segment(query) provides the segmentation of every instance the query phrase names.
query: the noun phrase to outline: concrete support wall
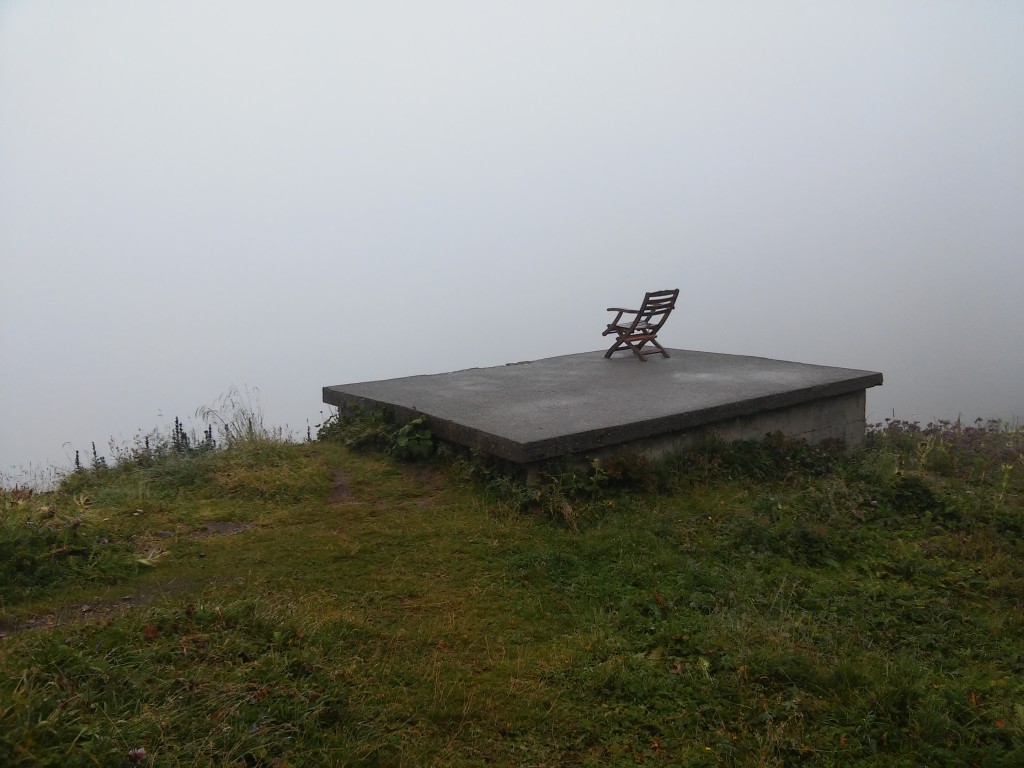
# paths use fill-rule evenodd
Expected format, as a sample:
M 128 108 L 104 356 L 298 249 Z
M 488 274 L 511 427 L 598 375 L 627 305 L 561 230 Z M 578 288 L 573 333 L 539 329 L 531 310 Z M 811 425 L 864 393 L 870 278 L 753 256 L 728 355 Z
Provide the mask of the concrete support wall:
M 725 441 L 761 439 L 770 434 L 778 433 L 813 444 L 829 440 L 841 440 L 850 448 L 860 445 L 864 440 L 866 425 L 865 411 L 866 391 L 858 391 L 819 399 L 796 405 L 728 419 L 679 432 L 654 436 L 624 444 L 587 452 L 588 457 L 606 458 L 626 449 L 653 456 L 675 451 L 685 451 L 694 447 L 702 440 L 713 435 Z

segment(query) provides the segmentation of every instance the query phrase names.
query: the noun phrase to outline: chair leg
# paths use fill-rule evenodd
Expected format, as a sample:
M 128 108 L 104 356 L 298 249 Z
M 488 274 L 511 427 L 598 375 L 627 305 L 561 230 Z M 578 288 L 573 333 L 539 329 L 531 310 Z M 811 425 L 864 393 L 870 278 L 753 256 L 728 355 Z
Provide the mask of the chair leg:
M 623 340 L 619 339 L 608 349 L 604 356 L 606 358 L 610 358 L 614 352 L 615 352 L 624 344 Z
M 645 354 L 641 350 L 643 343 L 637 346 L 627 341 L 626 343 L 634 354 L 638 357 L 640 361 L 645 362 L 646 360 Z
M 669 358 L 670 356 L 666 349 L 658 343 L 656 339 L 645 339 L 637 344 L 631 343 L 628 339 L 620 338 L 604 353 L 604 358 L 610 358 L 615 351 L 620 351 L 623 346 L 628 347 L 639 360 L 646 361 L 646 356 L 659 353 L 665 358 Z M 649 342 L 657 349 L 644 352 L 643 347 Z
M 665 358 L 669 358 L 670 356 L 663 346 L 658 343 L 655 339 L 651 339 L 650 341 Z M 647 354 L 652 354 L 651 352 Z

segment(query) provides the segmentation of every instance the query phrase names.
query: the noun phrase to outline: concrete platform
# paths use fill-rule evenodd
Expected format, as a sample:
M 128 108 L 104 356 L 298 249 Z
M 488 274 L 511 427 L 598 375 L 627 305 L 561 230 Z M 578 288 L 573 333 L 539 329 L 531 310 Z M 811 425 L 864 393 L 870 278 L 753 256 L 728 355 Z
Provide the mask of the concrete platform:
M 607 455 L 627 447 L 649 453 L 688 448 L 711 430 L 724 439 L 761 438 L 774 431 L 813 442 L 837 438 L 852 446 L 862 442 L 865 429 L 865 390 L 882 383 L 881 373 L 742 356 L 670 349 L 671 357 L 650 356 L 645 363 L 628 354 L 605 359 L 601 351 L 446 373 L 323 387 L 323 401 L 344 410 L 357 406 L 386 409 L 401 423 L 426 414 L 434 433 L 443 439 L 477 449 L 518 464 L 533 465 L 553 458 Z

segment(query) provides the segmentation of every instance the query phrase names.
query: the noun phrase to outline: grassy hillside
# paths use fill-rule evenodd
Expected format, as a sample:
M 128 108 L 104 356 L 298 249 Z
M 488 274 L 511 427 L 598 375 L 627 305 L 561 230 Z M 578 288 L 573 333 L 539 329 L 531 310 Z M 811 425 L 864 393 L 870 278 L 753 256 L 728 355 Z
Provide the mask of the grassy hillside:
M 709 765 L 1023 765 L 1024 761 L 1024 433 L 985 426 L 891 424 L 873 433 L 866 448 L 849 455 L 778 441 L 706 447 L 656 464 L 630 456 L 526 488 L 470 456 L 403 461 L 432 447 L 427 424 L 396 433 L 377 420 L 328 425 L 324 440 L 290 445 L 251 427 L 232 433 L 225 446 L 173 437 L 69 474 L 57 492 L 0 491 L 0 765 L 214 765 Z

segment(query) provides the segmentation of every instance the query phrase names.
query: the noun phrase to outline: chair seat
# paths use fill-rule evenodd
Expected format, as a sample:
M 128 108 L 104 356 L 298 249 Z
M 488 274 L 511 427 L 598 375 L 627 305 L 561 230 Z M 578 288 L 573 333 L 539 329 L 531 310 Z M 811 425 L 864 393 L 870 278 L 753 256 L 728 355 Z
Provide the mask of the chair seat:
M 621 332 L 626 332 L 630 330 L 639 331 L 647 330 L 656 326 L 646 321 L 641 321 L 636 324 L 635 327 L 631 324 L 627 324 L 609 325 L 609 328 Z

